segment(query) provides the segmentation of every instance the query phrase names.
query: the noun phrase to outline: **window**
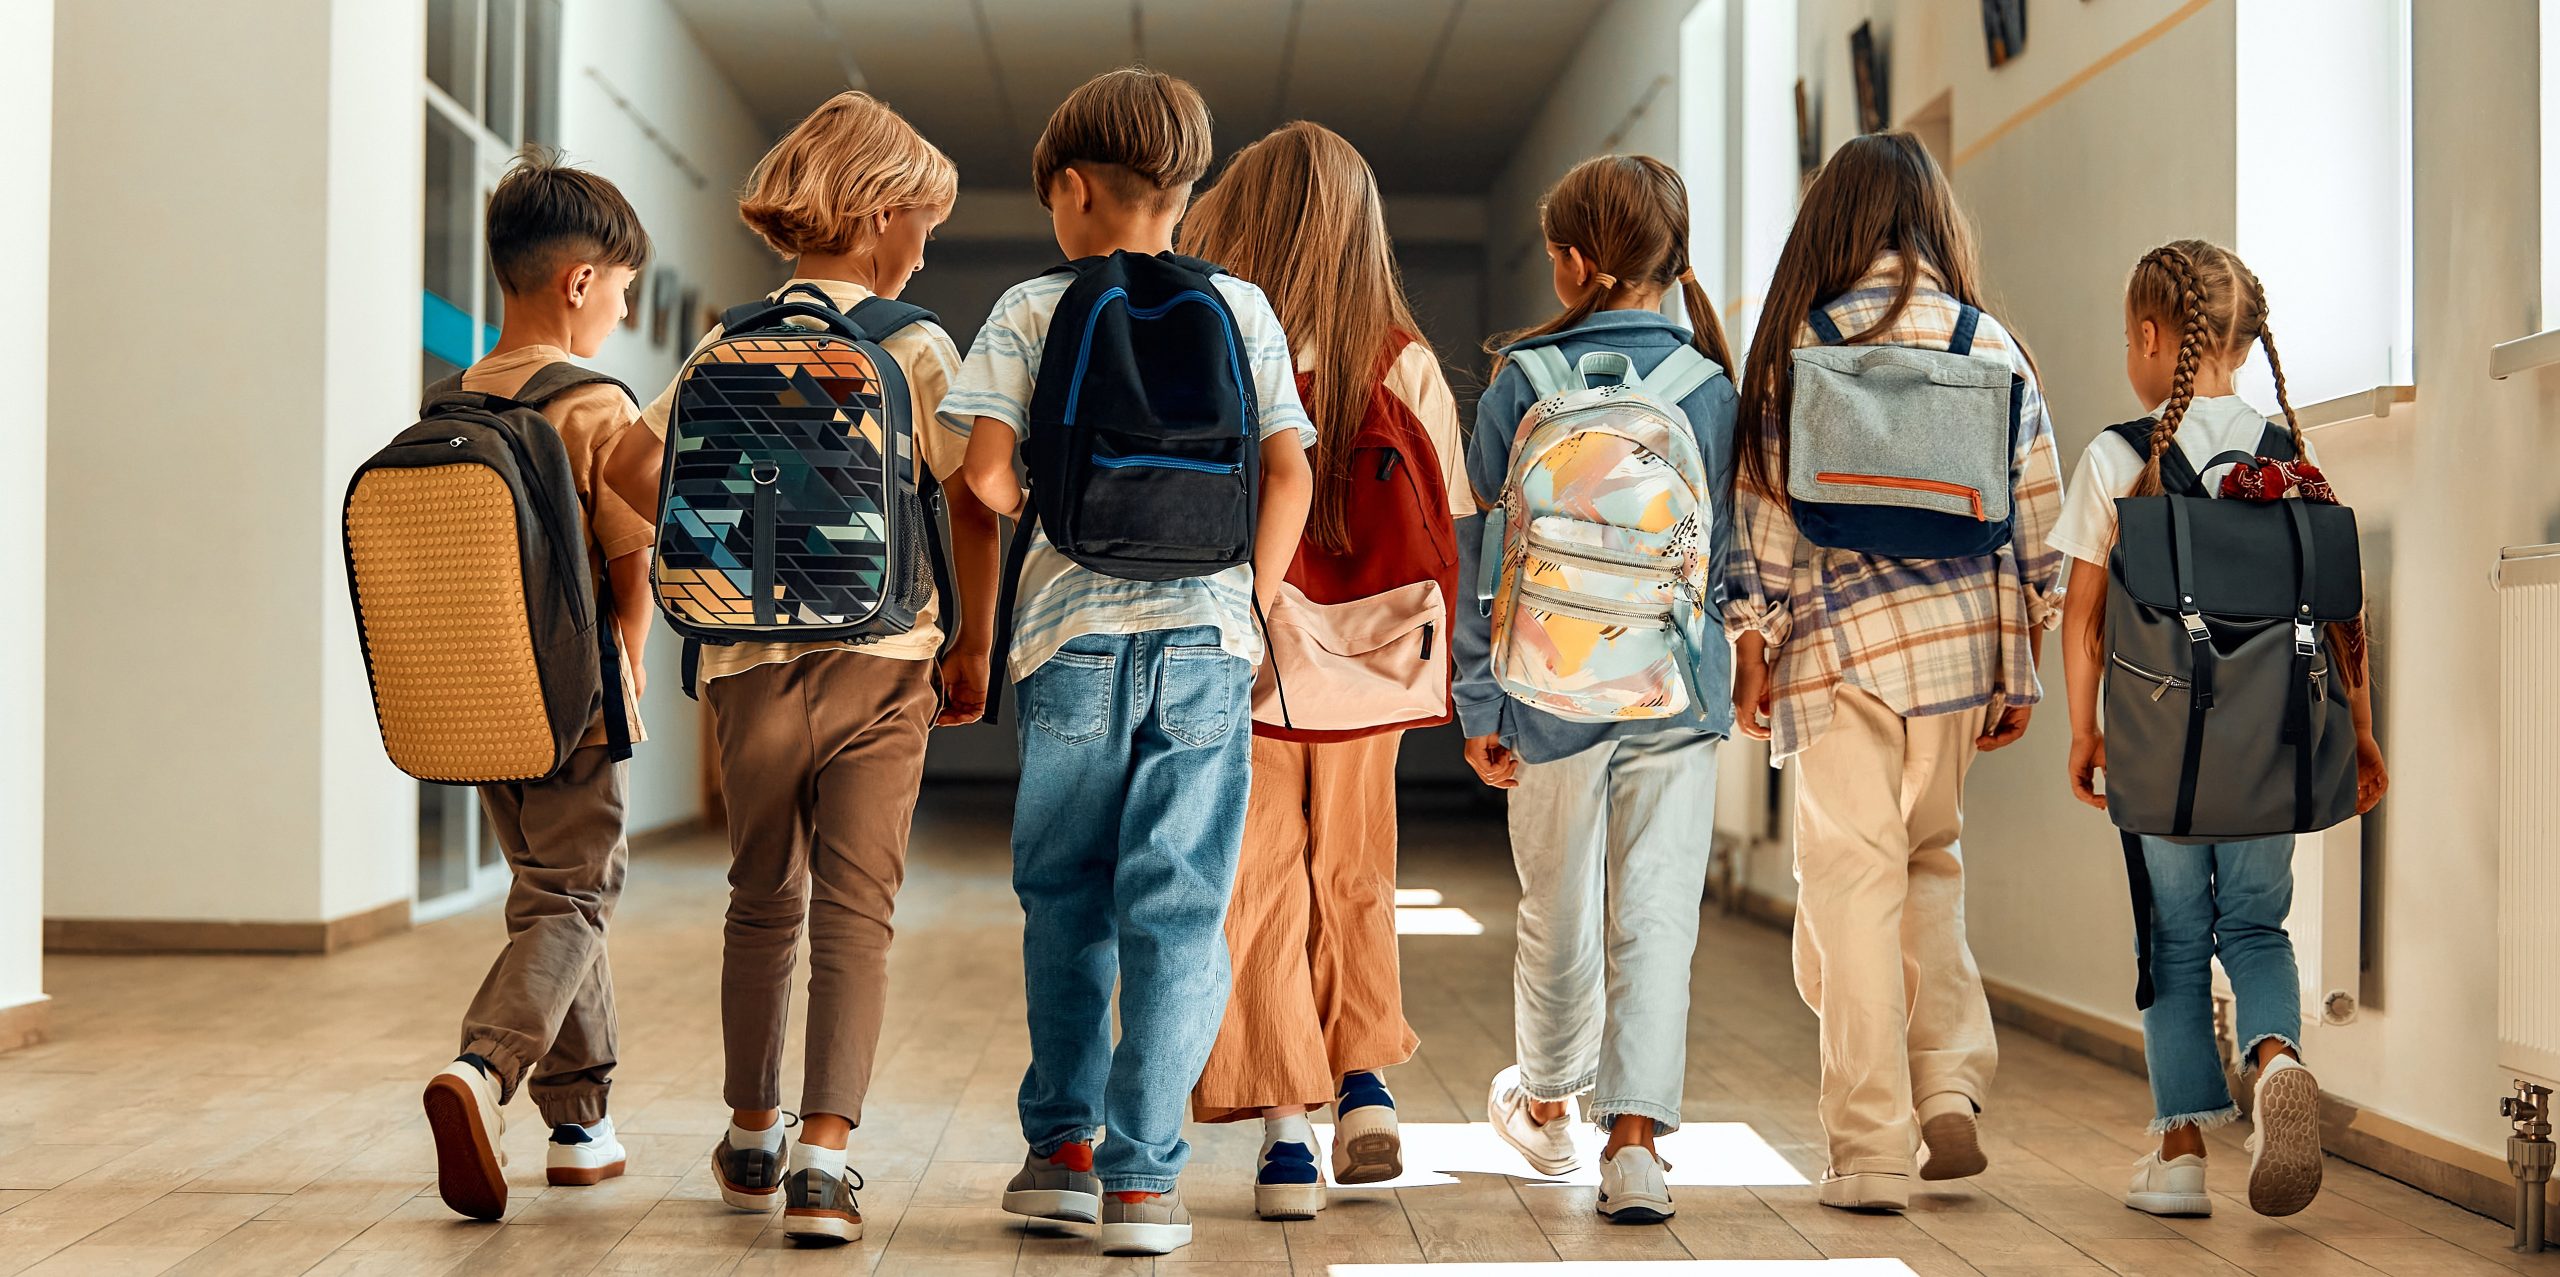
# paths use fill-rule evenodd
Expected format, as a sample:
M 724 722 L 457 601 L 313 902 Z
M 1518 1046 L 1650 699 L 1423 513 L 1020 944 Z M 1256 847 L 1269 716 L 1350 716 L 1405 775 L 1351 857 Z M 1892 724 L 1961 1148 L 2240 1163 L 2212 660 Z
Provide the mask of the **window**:
M 2542 0 L 2540 7 L 2539 50 L 2540 139 L 2542 151 L 2541 178 L 2541 281 L 2539 314 L 2534 326 L 2544 330 L 2560 328 L 2560 0 Z
M 427 54 L 421 90 L 427 107 L 422 142 L 424 185 L 421 384 L 439 381 L 475 361 L 496 342 L 501 300 L 487 261 L 483 221 L 487 196 L 523 141 L 557 142 L 561 0 L 429 0 L 426 8 Z M 418 899 L 426 917 L 470 903 L 505 881 L 501 857 L 470 789 L 422 783 L 419 801 Z
M 1795 115 L 1798 7 L 1796 0 L 1700 0 L 1682 22 L 1680 69 L 1680 164 L 1692 195 L 1692 259 L 1737 352 L 1747 349 L 1764 289 L 1792 226 L 1800 194 Z

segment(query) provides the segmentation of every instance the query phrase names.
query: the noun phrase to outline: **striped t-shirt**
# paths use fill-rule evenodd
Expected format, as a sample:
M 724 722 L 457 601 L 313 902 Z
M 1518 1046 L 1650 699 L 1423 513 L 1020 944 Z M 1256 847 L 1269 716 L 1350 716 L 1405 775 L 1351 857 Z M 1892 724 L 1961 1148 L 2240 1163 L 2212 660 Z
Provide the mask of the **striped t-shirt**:
M 1245 564 L 1204 577 L 1144 582 L 1108 576 L 1077 566 L 1050 546 L 1045 529 L 1036 533 L 1016 594 L 1008 678 L 1018 682 L 1039 668 L 1068 640 L 1086 634 L 1128 634 L 1205 625 L 1218 628 L 1221 649 L 1248 662 L 1259 662 L 1262 644 L 1252 614 L 1252 568 Z M 940 427 L 965 438 L 980 417 L 1011 427 L 1019 469 L 1033 391 L 1051 319 L 1073 276 L 1046 274 L 1016 285 L 1000 297 L 940 406 Z M 1253 384 L 1261 438 L 1295 429 L 1302 447 L 1312 447 L 1316 437 L 1297 392 L 1288 339 L 1266 298 L 1253 284 L 1222 273 L 1214 281 L 1236 318 Z

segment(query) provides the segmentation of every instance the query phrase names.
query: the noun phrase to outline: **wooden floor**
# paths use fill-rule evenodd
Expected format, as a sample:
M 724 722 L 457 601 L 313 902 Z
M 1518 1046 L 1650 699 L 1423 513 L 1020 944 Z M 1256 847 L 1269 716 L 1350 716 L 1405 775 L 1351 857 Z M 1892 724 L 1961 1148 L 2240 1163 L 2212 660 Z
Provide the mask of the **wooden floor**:
M 758 1273 L 769 1272 L 1141 1274 L 1151 1262 L 1101 1258 L 1087 1234 L 1028 1230 L 994 1204 L 1021 1154 L 1012 1097 L 1028 1053 L 1000 802 L 964 792 L 929 793 L 899 918 L 892 1005 L 870 1112 L 853 1145 L 868 1238 L 841 1250 L 793 1250 L 764 1218 L 726 1210 L 709 1183 L 705 1154 L 723 1124 L 715 995 L 724 850 L 705 838 L 640 856 L 614 933 L 624 1046 L 614 1105 L 632 1173 L 597 1189 L 542 1188 L 540 1127 L 527 1104 L 512 1105 L 513 1202 L 503 1225 L 462 1222 L 437 1202 L 418 1088 L 455 1048 L 455 1021 L 501 934 L 489 908 L 332 958 L 51 957 L 55 1040 L 0 1058 L 0 1273 Z M 2010 1037 L 1985 1128 L 1993 1171 L 1952 1191 L 1923 1193 L 1905 1218 L 1849 1216 L 1815 1205 L 1814 1024 L 1791 990 L 1784 936 L 1748 923 L 1711 918 L 1697 962 L 1686 1128 L 1667 1149 L 1680 1212 L 1668 1227 L 1609 1227 L 1592 1214 L 1592 1188 L 1532 1179 L 1480 1126 L 1486 1079 L 1509 1060 L 1509 918 L 1517 897 L 1498 825 L 1475 815 L 1411 819 L 1403 880 L 1482 920 L 1483 935 L 1411 935 L 1404 944 L 1406 998 L 1423 1054 L 1390 1075 L 1408 1131 L 1408 1186 L 1340 1193 L 1318 1221 L 1277 1226 L 1250 1218 L 1251 1126 L 1193 1128 L 1197 1155 L 1185 1183 L 1198 1241 L 1159 1268 L 1200 1277 L 1360 1274 L 1405 1265 L 1699 1260 L 1699 1272 L 2287 1274 L 2560 1272 L 2560 1256 L 2514 1257 L 2504 1227 L 2334 1160 L 2320 1201 L 2290 1221 L 2260 1220 L 2235 1196 L 2245 1165 L 2237 1127 L 2216 1134 L 2217 1218 L 2159 1222 L 2117 1202 L 2149 1110 L 2140 1081 L 2035 1041 Z

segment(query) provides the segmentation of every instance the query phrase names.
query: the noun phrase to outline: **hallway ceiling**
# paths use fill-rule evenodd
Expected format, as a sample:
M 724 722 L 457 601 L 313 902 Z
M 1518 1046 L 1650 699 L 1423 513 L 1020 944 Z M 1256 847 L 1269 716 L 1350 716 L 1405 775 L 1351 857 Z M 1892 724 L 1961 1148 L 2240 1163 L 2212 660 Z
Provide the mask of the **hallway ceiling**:
M 1050 110 L 1074 86 L 1101 70 L 1139 60 L 1189 79 L 1201 89 L 1216 116 L 1218 153 L 1223 156 L 1289 119 L 1312 118 L 1342 133 L 1366 153 L 1389 193 L 1481 193 L 1488 189 L 1605 0 L 671 0 L 762 121 L 777 134 L 857 75 L 860 86 L 888 101 L 957 161 L 965 187 L 1027 184 L 1031 149 Z

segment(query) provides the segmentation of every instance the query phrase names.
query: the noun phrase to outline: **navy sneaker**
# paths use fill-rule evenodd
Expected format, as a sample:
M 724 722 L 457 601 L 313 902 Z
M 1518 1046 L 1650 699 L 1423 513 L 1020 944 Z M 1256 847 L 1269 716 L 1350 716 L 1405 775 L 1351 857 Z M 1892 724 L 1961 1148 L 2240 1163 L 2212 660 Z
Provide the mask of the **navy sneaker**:
M 1313 1149 L 1304 1143 L 1285 1141 L 1272 1143 L 1263 1150 L 1254 1186 L 1257 1217 L 1267 1220 L 1312 1220 L 1325 1204 L 1325 1188 Z
M 1335 1131 L 1333 1145 L 1334 1182 L 1344 1185 L 1372 1184 L 1393 1180 L 1402 1175 L 1401 1144 L 1394 1099 L 1376 1071 L 1345 1074 L 1335 1106 Z

